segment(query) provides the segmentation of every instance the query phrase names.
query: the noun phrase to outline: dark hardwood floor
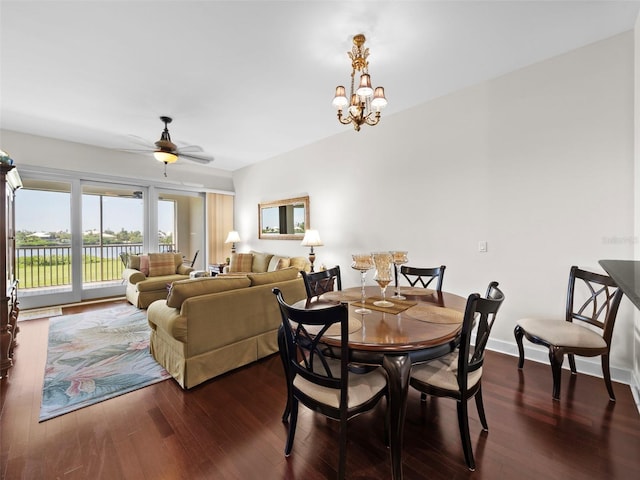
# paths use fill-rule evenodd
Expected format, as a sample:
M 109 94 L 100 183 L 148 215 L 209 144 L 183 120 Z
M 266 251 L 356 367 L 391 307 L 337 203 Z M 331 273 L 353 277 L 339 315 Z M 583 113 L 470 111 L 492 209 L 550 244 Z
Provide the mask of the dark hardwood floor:
M 276 355 L 208 382 L 189 391 L 183 391 L 172 379 L 38 424 L 48 331 L 47 319 L 20 322 L 19 344 L 10 376 L 1 382 L 0 447 L 0 469 L 2 479 L 175 479 L 306 480 L 335 478 L 337 425 L 302 407 L 292 455 L 287 460 L 283 453 L 287 428 L 280 420 L 285 400 L 285 388 L 280 360 Z M 618 401 L 610 404 L 602 379 L 583 375 L 573 378 L 564 370 L 560 403 L 551 400 L 551 374 L 549 366 L 527 361 L 524 372 L 517 371 L 515 358 L 488 351 L 484 372 L 483 387 L 489 433 L 482 432 L 473 401 L 470 405 L 470 430 L 478 470 L 469 473 L 465 465 L 458 431 L 455 402 L 437 398 L 422 406 L 417 392 L 410 391 L 404 439 L 404 473 L 406 479 L 617 479 L 640 478 L 640 418 L 628 385 L 613 384 Z M 390 479 L 389 454 L 383 443 L 383 402 L 379 409 L 350 421 L 347 473 L 349 479 Z M 63 309 L 65 313 L 108 306 L 108 304 Z

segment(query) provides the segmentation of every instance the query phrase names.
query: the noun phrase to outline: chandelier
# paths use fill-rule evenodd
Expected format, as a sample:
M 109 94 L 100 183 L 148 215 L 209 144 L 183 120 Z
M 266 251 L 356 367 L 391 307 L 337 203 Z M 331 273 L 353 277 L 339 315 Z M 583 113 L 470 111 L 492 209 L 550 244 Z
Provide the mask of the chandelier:
M 368 71 L 368 61 L 369 49 L 363 47 L 366 39 L 362 33 L 354 36 L 353 41 L 354 45 L 348 55 L 352 62 L 350 97 L 346 98 L 345 86 L 338 86 L 332 104 L 338 110 L 337 115 L 339 122 L 344 125 L 353 124 L 355 130 L 359 131 L 362 124 L 373 126 L 378 124 L 381 116 L 380 110 L 388 104 L 384 94 L 384 88 L 380 86 L 373 89 Z M 361 72 L 358 88 L 354 92 L 354 84 L 356 71 Z M 348 105 L 347 116 L 343 116 L 343 109 Z

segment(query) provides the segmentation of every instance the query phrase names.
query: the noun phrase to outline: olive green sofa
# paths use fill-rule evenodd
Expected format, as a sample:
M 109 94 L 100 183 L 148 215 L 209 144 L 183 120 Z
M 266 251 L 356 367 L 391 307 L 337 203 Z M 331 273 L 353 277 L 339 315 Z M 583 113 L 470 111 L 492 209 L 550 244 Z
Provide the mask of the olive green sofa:
M 286 301 L 292 303 L 306 298 L 304 282 L 295 266 L 276 271 L 240 275 L 197 278 L 174 282 L 166 300 L 157 300 L 148 307 L 147 316 L 151 329 L 150 350 L 154 358 L 172 375 L 182 388 L 189 389 L 205 381 L 274 353 L 278 351 L 277 333 L 281 320 L 278 304 L 271 290 L 276 286 L 282 291 Z
M 166 299 L 168 294 L 168 285 L 175 281 L 188 279 L 193 269 L 189 266 L 183 265 L 183 256 L 179 253 L 153 253 L 146 255 L 129 255 L 127 266 L 123 272 L 122 277 L 126 285 L 125 295 L 128 301 L 136 307 L 145 309 L 153 302 L 160 299 Z

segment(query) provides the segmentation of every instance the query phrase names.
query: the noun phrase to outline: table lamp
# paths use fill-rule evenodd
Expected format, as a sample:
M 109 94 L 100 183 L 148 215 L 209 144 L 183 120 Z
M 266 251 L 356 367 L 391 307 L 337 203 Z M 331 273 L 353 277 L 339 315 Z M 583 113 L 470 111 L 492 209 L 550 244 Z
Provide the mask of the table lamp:
M 303 246 L 309 246 L 310 248 L 309 260 L 311 264 L 310 272 L 314 272 L 314 264 L 315 258 L 314 247 L 323 245 L 317 230 L 306 230 L 304 237 L 301 244 Z
M 232 244 L 231 253 L 236 253 L 236 248 L 235 244 L 241 241 L 239 234 L 237 231 L 230 231 L 227 238 L 224 243 L 226 244 L 230 243 Z

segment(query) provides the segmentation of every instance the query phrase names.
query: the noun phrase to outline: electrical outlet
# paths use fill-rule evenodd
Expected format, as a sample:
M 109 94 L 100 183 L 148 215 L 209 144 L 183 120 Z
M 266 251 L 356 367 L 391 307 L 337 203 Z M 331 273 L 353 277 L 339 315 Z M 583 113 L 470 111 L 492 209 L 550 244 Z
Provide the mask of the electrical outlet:
M 487 242 L 488 241 L 479 241 L 478 244 L 478 251 L 484 253 L 486 253 L 488 249 Z

